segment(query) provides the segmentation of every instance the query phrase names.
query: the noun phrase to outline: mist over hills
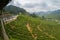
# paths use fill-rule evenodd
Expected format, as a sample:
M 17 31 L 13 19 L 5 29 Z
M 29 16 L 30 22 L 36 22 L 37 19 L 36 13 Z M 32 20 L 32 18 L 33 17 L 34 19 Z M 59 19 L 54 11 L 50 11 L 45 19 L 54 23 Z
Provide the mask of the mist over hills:
M 50 12 L 50 14 L 49 14 L 44 15 L 48 18 L 59 19 L 60 21 L 60 10 L 58 10 Z
M 35 14 L 41 17 L 41 16 L 45 16 L 47 18 L 59 19 L 60 19 L 60 9 L 58 10 L 52 11 L 42 12 L 44 11 L 40 12 L 35 12 Z
M 39 15 L 50 14 L 60 14 L 60 10 L 54 10 L 56 11 L 51 11 L 43 12 L 45 11 L 38 12 L 34 12 L 34 13 Z

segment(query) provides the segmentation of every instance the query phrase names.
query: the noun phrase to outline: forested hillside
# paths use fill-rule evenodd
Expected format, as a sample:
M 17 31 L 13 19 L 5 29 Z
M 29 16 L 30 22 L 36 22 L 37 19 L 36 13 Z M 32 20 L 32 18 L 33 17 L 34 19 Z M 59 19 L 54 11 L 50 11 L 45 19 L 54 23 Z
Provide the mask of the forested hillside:
M 8 5 L 10 6 L 7 6 L 4 8 L 6 12 L 9 12 L 13 14 L 25 13 L 27 12 L 25 9 L 18 7 L 12 5 Z

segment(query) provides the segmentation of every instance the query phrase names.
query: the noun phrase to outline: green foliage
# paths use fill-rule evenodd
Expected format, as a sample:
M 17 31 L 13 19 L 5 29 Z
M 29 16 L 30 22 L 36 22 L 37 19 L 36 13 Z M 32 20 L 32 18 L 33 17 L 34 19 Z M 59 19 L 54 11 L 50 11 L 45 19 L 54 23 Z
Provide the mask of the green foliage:
M 11 40 L 34 40 L 34 39 L 31 34 L 28 30 L 26 26 L 27 23 L 29 23 L 31 28 L 33 29 L 32 34 L 34 34 L 32 35 L 37 34 L 37 40 L 60 40 L 60 24 L 56 23 L 58 22 L 50 21 L 42 20 L 39 18 L 34 18 L 30 16 L 26 15 L 21 15 L 23 14 L 19 15 L 19 16 L 16 20 L 5 25 L 5 28 L 10 39 Z M 51 35 L 54 37 L 56 38 L 50 38 L 52 37 L 48 36 Z M 41 31 L 39 31 L 37 27 L 39 27 L 40 30 L 43 30 Z M 44 33 L 48 33 L 49 35 L 48 35 L 46 34 Z
M 37 17 L 38 17 L 35 13 L 31 14 L 29 15 L 36 18 Z

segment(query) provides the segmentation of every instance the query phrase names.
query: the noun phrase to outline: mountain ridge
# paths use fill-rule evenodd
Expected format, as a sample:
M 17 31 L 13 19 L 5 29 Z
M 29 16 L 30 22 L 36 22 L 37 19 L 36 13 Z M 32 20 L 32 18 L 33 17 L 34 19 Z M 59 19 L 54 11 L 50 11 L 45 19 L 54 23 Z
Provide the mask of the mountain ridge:
M 26 13 L 27 11 L 25 9 L 18 7 L 11 5 L 5 7 L 5 11 L 15 14 L 22 13 Z

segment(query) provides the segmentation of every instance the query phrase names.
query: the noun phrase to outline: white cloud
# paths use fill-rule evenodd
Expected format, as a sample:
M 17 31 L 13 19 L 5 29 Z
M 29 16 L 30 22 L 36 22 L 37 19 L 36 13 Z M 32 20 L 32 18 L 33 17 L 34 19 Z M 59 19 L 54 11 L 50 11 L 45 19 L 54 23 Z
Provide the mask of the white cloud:
M 60 9 L 60 0 L 12 0 L 12 2 L 10 4 L 20 7 L 24 8 L 25 9 L 30 12 L 39 11 L 44 11 L 55 10 Z

